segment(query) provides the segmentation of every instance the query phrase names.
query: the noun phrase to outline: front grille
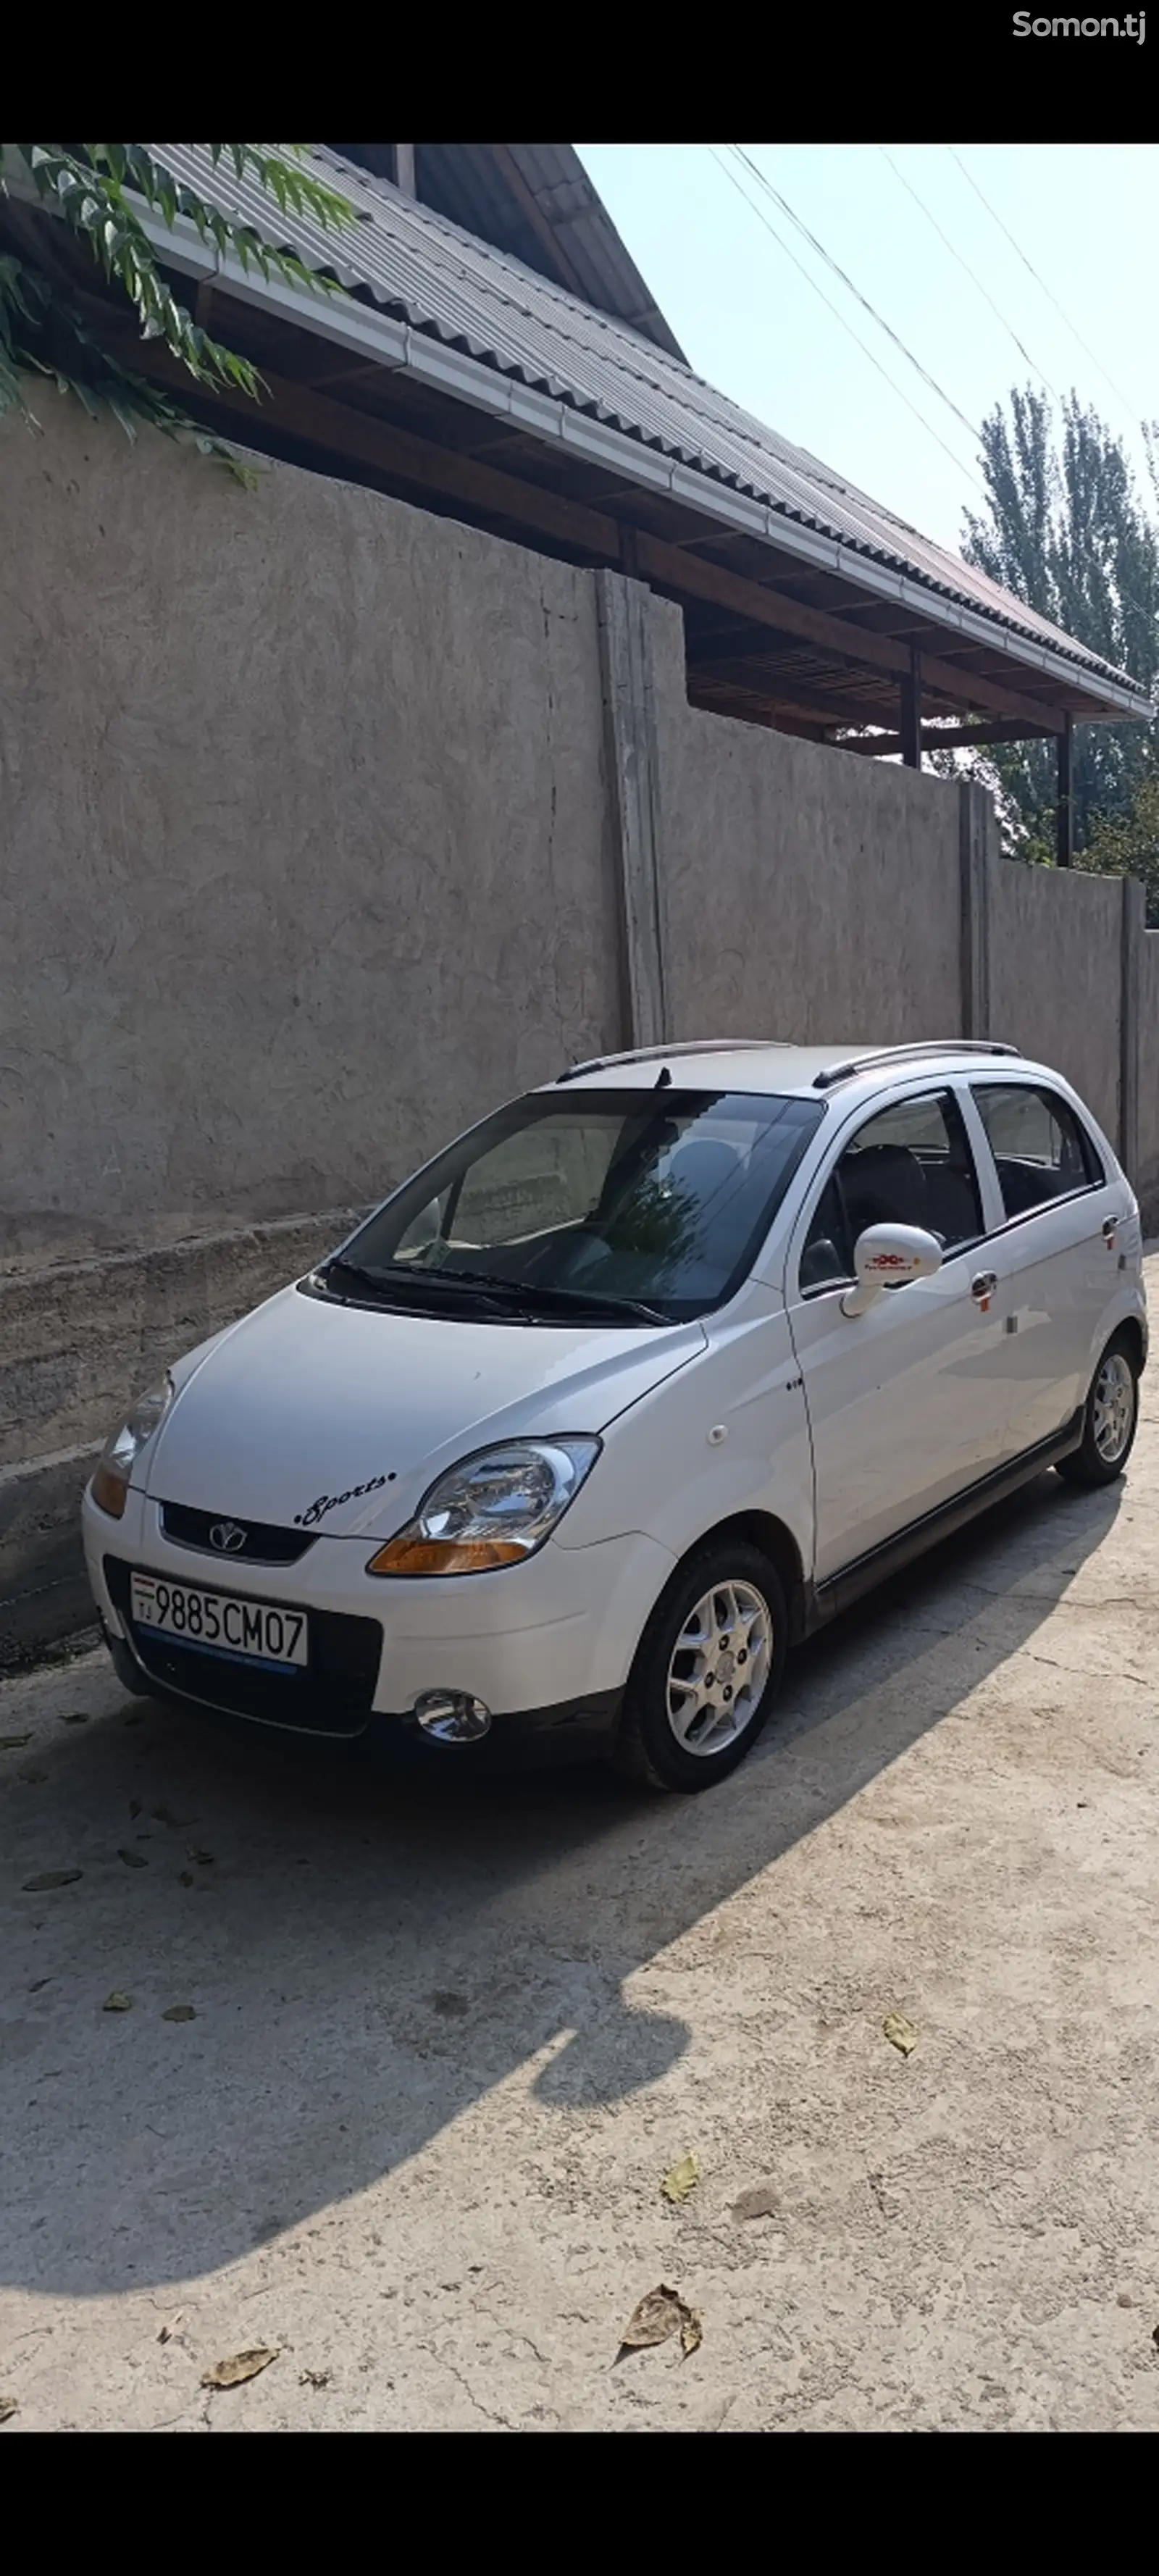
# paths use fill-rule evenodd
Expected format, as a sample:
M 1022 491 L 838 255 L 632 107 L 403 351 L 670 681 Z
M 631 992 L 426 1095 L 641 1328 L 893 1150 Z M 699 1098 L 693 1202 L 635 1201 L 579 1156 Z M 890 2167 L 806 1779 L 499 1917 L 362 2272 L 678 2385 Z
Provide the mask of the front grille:
M 140 1629 L 130 1615 L 130 1565 L 106 1555 L 103 1567 L 108 1588 L 142 1668 L 160 1686 L 224 1711 L 288 1728 L 343 1737 L 361 1733 L 370 1717 L 382 1649 L 382 1628 L 375 1619 L 308 1609 L 310 1663 L 291 1675 L 260 1671 Z
M 199 1511 L 165 1501 L 160 1505 L 161 1525 L 166 1537 L 178 1544 L 205 1551 L 224 1566 L 248 1563 L 295 1564 L 313 1544 L 315 1534 L 277 1525 L 239 1521 L 228 1513 Z M 210 1533 L 227 1528 L 244 1532 L 242 1544 L 231 1549 L 215 1545 Z

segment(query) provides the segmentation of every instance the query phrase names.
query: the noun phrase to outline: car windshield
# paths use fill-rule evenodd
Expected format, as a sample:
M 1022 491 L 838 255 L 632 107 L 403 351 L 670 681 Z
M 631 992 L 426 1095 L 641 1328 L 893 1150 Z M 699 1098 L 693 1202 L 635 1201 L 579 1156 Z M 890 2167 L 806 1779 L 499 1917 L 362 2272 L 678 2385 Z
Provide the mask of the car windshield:
M 740 1286 L 825 1106 L 799 1097 L 662 1089 L 594 1088 L 527 1095 L 478 1125 L 393 1195 L 309 1284 L 323 1293 L 425 1311 L 551 1322 L 614 1320 L 643 1324 L 688 1320 L 720 1304 Z

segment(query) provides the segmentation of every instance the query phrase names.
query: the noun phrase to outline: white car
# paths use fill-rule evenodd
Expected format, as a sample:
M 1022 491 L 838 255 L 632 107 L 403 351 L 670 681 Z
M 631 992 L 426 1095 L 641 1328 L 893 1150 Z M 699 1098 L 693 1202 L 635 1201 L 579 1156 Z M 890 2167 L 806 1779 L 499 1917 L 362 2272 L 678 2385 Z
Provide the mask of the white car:
M 87 1566 L 116 1669 L 128 1688 L 297 1730 L 425 1747 L 427 1758 L 470 1763 L 516 1748 L 609 1754 L 623 1769 L 660 1787 L 698 1791 L 730 1772 L 759 1737 L 779 1692 L 787 1648 L 915 1554 L 1050 1464 L 1085 1486 L 1116 1478 L 1131 1452 L 1147 1338 L 1139 1208 L 1108 1141 L 1065 1081 L 1006 1046 L 958 1042 L 857 1051 L 733 1041 L 652 1049 L 584 1064 L 484 1119 L 402 1185 L 319 1267 L 178 1361 L 107 1445 L 82 1504 Z

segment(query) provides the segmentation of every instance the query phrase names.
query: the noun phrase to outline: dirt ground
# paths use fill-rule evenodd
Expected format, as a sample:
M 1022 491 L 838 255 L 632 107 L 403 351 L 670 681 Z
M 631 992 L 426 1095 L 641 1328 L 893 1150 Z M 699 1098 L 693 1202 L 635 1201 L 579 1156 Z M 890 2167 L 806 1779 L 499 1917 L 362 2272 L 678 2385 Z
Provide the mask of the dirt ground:
M 100 1654 L 11 1683 L 0 1695 L 2 1896 L 0 2387 L 9 2433 L 47 2429 L 1157 2429 L 1159 2421 L 1159 2165 L 1154 2146 L 1159 1725 L 1159 1408 L 1155 1370 L 1131 1474 L 1107 1495 L 1080 1497 L 1051 1475 L 795 1658 L 781 1724 L 731 1783 L 701 1800 L 651 1800 L 591 1772 L 486 1785 L 441 1778 L 393 1787 L 264 1735 L 242 1740 L 124 1695 Z M 640 2297 L 663 2282 L 701 2316 L 703 2341 L 685 2358 L 677 2339 L 616 2359 L 622 2329 Z M 262 2345 L 277 2357 L 247 2384 L 211 2393 L 201 2375 L 224 2357 Z M 662 2197 L 661 2177 L 692 2153 L 701 2178 L 680 2206 Z M 908 2057 L 882 2031 L 895 2011 L 918 2032 Z M 65 1869 L 81 1875 L 39 1894 L 26 1881 Z

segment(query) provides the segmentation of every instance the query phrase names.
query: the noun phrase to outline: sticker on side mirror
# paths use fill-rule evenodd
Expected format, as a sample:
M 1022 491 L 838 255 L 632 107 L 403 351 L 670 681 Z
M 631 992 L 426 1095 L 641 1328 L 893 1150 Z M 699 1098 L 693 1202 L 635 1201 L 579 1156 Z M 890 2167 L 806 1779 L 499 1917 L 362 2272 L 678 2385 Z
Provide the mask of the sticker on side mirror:
M 900 1224 L 880 1224 L 867 1228 L 858 1238 L 853 1257 L 858 1284 L 842 1298 L 842 1311 L 851 1317 L 865 1312 L 890 1286 L 899 1286 L 915 1280 L 935 1276 L 942 1266 L 942 1250 L 936 1238 L 924 1229 Z

